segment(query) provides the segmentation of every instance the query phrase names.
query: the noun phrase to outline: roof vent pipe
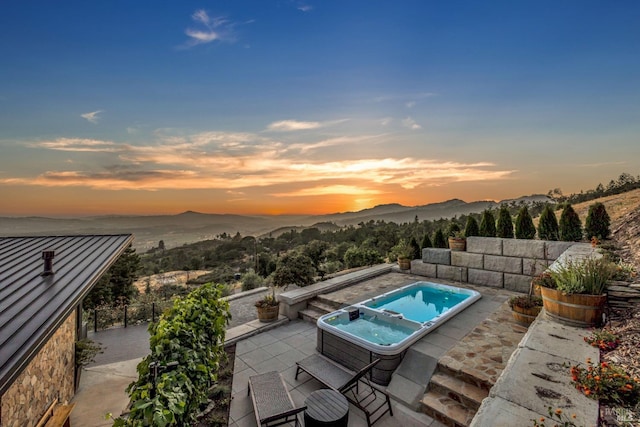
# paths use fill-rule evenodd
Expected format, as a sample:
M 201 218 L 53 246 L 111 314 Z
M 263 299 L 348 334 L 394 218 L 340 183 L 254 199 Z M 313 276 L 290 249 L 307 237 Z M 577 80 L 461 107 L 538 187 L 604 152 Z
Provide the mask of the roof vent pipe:
M 44 261 L 44 270 L 42 274 L 42 276 L 47 276 L 52 275 L 54 274 L 53 267 L 53 260 L 55 255 L 55 251 L 53 250 L 45 250 L 43 251 L 42 252 L 42 258 Z

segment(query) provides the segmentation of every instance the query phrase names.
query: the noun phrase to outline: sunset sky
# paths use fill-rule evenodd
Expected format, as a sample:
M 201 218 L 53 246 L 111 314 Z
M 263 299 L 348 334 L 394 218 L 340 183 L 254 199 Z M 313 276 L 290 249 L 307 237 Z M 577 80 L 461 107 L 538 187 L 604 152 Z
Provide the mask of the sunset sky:
M 358 210 L 385 203 L 418 205 L 458 198 L 468 201 L 511 198 L 560 188 L 566 194 L 608 183 L 623 172 L 640 175 L 640 1 L 351 1 L 347 0 L 89 1 L 4 1 L 0 8 L 0 215 L 73 216 L 107 214 L 174 214 L 189 210 L 211 213 L 268 214 L 326 213 Z

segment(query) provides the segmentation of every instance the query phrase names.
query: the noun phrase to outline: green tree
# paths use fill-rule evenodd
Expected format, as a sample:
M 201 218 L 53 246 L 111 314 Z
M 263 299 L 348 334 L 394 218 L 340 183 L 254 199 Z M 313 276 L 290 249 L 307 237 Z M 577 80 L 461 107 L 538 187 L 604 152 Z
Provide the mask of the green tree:
M 447 243 L 445 239 L 444 234 L 441 228 L 439 228 L 434 232 L 433 239 L 433 244 L 434 248 L 445 248 L 447 247 Z
M 559 237 L 559 231 L 558 222 L 554 211 L 550 204 L 546 204 L 541 214 L 539 219 L 538 230 L 538 235 L 540 239 L 544 240 L 557 241 Z
M 420 246 L 419 246 L 415 237 L 412 237 L 409 244 L 412 250 L 412 259 L 420 259 L 422 258 Z
M 562 211 L 559 223 L 559 237 L 561 241 L 580 241 L 582 238 L 582 226 L 580 218 L 573 208 L 571 204 L 567 203 Z
M 344 259 L 345 264 L 348 268 L 352 268 L 364 266 L 368 266 L 378 264 L 382 262 L 382 258 L 380 254 L 375 250 L 370 248 L 356 247 L 351 247 L 345 252 Z
M 279 287 L 285 287 L 292 284 L 302 287 L 309 285 L 313 283 L 316 272 L 313 266 L 312 260 L 306 255 L 294 252 L 289 252 L 279 259 L 276 269 L 273 274 L 273 285 Z
M 421 247 L 424 248 L 430 248 L 432 247 L 432 243 L 428 233 L 425 233 L 423 238 L 422 240 Z
M 128 304 L 130 301 L 138 292 L 137 288 L 133 284 L 138 277 L 138 272 L 140 268 L 140 258 L 135 249 L 128 247 L 110 268 L 100 279 L 84 300 L 83 304 L 86 309 L 91 309 L 102 304 Z
M 488 210 L 483 211 L 480 225 L 479 232 L 480 236 L 485 237 L 496 237 L 497 232 L 496 227 L 496 223 L 495 218 L 490 210 L 486 209 Z
M 603 240 L 608 238 L 610 234 L 610 218 L 604 205 L 600 202 L 596 202 L 589 207 L 588 214 L 585 221 L 585 234 L 588 239 L 595 237 L 600 240 Z
M 497 222 L 496 227 L 496 233 L 497 237 L 506 238 L 514 238 L 513 223 L 512 218 L 507 206 L 503 204 L 500 208 Z
M 465 237 L 478 236 L 480 235 L 478 223 L 474 217 L 470 215 L 469 215 L 466 223 L 464 233 Z
M 536 231 L 533 221 L 529 213 L 528 209 L 526 205 L 523 205 L 519 211 L 516 219 L 515 230 L 515 237 L 519 239 L 532 239 L 535 237 Z

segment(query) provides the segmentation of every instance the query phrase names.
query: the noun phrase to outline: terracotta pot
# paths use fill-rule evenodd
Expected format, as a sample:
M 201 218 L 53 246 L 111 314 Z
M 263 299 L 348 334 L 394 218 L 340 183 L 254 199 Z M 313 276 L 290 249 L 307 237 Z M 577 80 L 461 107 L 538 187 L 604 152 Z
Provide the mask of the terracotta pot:
M 411 260 L 408 258 L 398 258 L 398 264 L 400 269 L 403 270 L 409 270 L 411 267 Z
M 542 308 L 542 306 L 537 306 L 530 308 L 525 308 L 515 305 L 514 305 L 512 309 L 512 314 L 515 321 L 524 326 L 528 326 L 536 319 Z
M 448 238 L 449 248 L 453 251 L 465 251 L 466 249 L 466 239 L 464 238 L 450 237 Z
M 273 305 L 275 306 L 256 307 L 258 315 L 258 320 L 264 323 L 271 322 L 277 320 L 279 315 L 279 305 Z
M 603 323 L 603 319 L 604 307 L 607 300 L 607 295 L 564 294 L 556 289 L 541 287 L 544 308 L 547 313 L 552 319 L 571 326 L 582 327 L 592 327 Z

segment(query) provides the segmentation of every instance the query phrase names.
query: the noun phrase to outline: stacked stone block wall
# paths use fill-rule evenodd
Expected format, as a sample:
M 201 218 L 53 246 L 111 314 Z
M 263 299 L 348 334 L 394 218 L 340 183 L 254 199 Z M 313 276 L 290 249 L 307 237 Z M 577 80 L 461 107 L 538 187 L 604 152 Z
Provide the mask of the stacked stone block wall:
M 423 249 L 422 260 L 413 260 L 411 268 L 411 273 L 420 275 L 487 286 L 503 288 L 519 292 L 528 292 L 532 277 L 546 270 L 549 265 L 570 247 L 577 244 L 573 242 L 558 242 L 535 240 L 512 239 L 477 237 L 468 237 L 466 251 L 452 251 L 448 249 L 428 248 Z
M 7 391 L 1 396 L 1 427 L 22 427 L 35 425 L 56 397 L 60 403 L 68 402 L 74 396 L 75 382 L 74 376 L 75 370 L 76 312 L 74 311 L 64 322 L 18 377 Z

